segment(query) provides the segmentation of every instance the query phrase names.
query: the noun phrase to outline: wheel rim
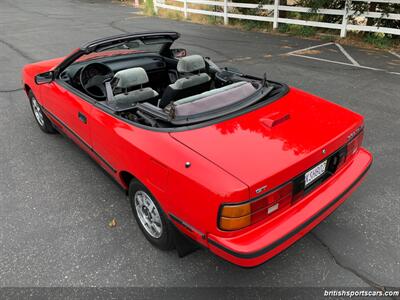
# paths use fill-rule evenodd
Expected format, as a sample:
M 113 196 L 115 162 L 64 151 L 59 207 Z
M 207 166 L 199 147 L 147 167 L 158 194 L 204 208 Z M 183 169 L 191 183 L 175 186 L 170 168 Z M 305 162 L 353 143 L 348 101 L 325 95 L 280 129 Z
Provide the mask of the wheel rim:
M 44 120 L 42 112 L 39 104 L 35 98 L 33 96 L 32 101 L 32 105 L 34 114 L 37 121 L 41 126 L 44 126 Z
M 137 191 L 134 196 L 135 206 L 136 211 L 139 219 L 146 231 L 151 237 L 156 238 L 160 238 L 163 232 L 163 228 L 159 211 L 150 196 L 146 192 L 142 191 Z

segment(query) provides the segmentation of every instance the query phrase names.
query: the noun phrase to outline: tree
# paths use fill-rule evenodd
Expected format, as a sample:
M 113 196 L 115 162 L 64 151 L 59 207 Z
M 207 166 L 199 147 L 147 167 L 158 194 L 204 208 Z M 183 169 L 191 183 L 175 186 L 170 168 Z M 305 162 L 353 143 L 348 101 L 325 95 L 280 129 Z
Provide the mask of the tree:
M 400 20 L 394 20 L 386 19 L 382 18 L 383 17 L 390 13 L 400 14 L 400 4 L 371 2 L 372 3 L 364 2 L 351 2 L 351 10 L 355 10 L 355 14 L 351 17 L 355 17 L 369 11 L 372 12 L 380 12 L 381 14 L 381 18 L 371 18 L 367 18 L 367 25 L 370 26 L 387 27 L 396 28 L 400 28 Z M 346 0 L 297 0 L 296 5 L 307 7 L 311 7 L 315 11 L 322 8 L 329 9 L 344 9 Z M 322 15 L 322 21 L 326 22 L 330 22 L 339 23 L 342 21 L 342 16 L 326 15 Z M 398 35 L 396 38 L 400 38 Z

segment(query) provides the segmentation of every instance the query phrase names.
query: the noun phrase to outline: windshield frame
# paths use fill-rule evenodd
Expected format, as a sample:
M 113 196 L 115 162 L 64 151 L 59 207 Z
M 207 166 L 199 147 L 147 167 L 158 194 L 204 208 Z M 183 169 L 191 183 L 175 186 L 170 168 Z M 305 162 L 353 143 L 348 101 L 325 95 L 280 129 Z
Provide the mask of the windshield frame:
M 166 37 L 172 40 L 170 43 L 166 43 L 160 50 L 159 54 L 163 55 L 165 53 L 169 50 L 174 41 L 180 37 L 180 34 L 176 32 L 143 32 L 141 33 L 125 34 L 113 36 L 92 41 L 86 44 L 75 50 L 61 62 L 58 66 L 54 68 L 54 72 L 56 77 L 64 70 L 84 55 L 94 52 L 98 49 L 120 43 L 140 39 L 140 38 L 144 39 L 148 38 L 150 39 L 158 37 Z

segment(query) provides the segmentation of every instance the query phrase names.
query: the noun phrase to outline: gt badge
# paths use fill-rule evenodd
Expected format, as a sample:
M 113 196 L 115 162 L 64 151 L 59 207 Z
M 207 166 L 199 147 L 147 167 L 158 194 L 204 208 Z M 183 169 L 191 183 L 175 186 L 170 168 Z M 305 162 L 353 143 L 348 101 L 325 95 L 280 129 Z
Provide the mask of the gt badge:
M 257 195 L 258 194 L 264 191 L 265 189 L 266 191 L 267 185 L 266 185 L 261 187 L 257 189 L 256 190 Z

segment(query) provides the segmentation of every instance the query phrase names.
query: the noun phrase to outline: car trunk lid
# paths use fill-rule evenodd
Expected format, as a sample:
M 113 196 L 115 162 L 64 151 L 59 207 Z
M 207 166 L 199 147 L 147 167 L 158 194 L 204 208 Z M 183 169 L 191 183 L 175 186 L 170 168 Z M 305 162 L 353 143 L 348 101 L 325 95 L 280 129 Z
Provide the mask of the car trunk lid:
M 360 115 L 327 101 L 293 88 L 291 88 L 287 94 L 278 100 L 253 111 L 209 126 L 180 132 L 172 132 L 171 136 L 214 163 L 249 186 L 251 198 L 275 188 L 285 182 L 291 180 L 308 169 L 327 158 L 346 143 L 351 132 L 361 125 L 363 120 Z

